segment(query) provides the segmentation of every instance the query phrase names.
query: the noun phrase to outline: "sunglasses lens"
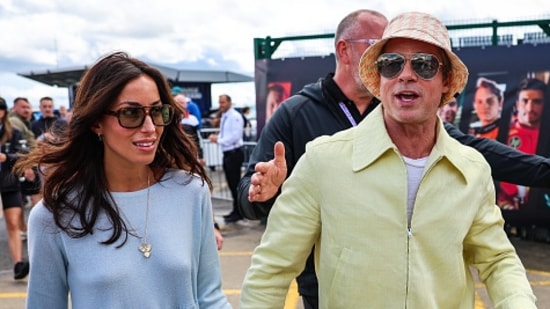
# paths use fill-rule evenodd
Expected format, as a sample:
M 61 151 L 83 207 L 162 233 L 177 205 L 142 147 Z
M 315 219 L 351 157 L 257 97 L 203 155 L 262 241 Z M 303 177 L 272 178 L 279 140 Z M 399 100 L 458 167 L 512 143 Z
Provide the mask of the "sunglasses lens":
M 383 77 L 388 78 L 393 78 L 397 76 L 403 69 L 405 63 L 405 59 L 402 55 L 395 53 L 390 53 L 386 54 L 382 54 L 378 59 L 376 63 L 379 72 Z
M 436 76 L 439 70 L 440 63 L 438 59 L 434 55 L 423 53 L 412 55 L 411 60 L 411 64 L 414 71 L 420 78 L 427 80 L 431 79 Z
M 413 71 L 421 78 L 425 80 L 429 80 L 435 77 L 439 70 L 440 62 L 433 54 L 418 53 L 413 55 L 410 59 Z M 401 73 L 405 65 L 406 59 L 403 55 L 396 53 L 388 53 L 380 55 L 376 63 L 379 73 L 384 77 L 389 79 L 394 78 Z
M 119 111 L 119 119 L 121 126 L 125 127 L 126 128 L 135 128 L 140 126 L 143 122 L 145 115 L 145 111 L 141 108 L 124 108 Z
M 173 115 L 173 111 L 170 105 L 164 104 L 166 105 L 152 107 L 150 110 L 150 115 L 152 119 L 154 124 L 158 126 L 165 126 L 169 124 L 171 120 Z
M 137 128 L 143 125 L 146 115 L 150 115 L 151 118 L 154 125 L 159 126 L 164 126 L 169 125 L 173 117 L 173 110 L 171 106 L 167 104 L 163 105 L 148 107 L 129 107 L 120 109 L 118 112 L 112 112 L 112 115 L 116 115 L 118 117 L 119 123 L 122 127 L 131 129 L 132 128 Z

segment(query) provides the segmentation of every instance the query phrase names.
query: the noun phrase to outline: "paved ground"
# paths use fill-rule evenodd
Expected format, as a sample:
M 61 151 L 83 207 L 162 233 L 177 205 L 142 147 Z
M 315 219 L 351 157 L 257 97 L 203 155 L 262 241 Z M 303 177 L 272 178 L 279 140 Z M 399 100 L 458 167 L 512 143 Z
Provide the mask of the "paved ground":
M 250 256 L 258 243 L 265 228 L 257 221 L 243 221 L 234 225 L 222 226 L 225 239 L 224 246 L 220 253 L 223 279 L 224 290 L 234 308 L 238 308 L 241 284 L 249 264 Z M 546 243 L 522 240 L 518 238 L 511 238 L 528 271 L 528 275 L 538 300 L 538 309 L 550 309 L 550 244 Z M 17 309 L 24 308 L 26 293 L 26 280 L 16 281 L 12 280 L 12 266 L 7 251 L 5 227 L 2 218 L 0 225 L 0 309 Z M 476 291 L 476 309 L 493 308 L 483 285 L 478 283 Z M 218 222 L 223 223 L 221 216 L 230 212 L 231 206 L 228 200 L 214 199 L 214 209 Z M 285 309 L 302 309 L 301 302 L 294 288 L 290 291 Z

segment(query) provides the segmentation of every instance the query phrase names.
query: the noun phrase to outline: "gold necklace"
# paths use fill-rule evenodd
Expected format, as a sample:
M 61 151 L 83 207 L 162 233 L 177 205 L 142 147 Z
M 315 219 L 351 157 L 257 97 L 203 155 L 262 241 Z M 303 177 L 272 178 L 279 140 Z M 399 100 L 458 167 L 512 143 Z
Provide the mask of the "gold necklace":
M 152 248 L 152 244 L 147 242 L 148 232 L 149 213 L 150 197 L 150 178 L 148 174 L 147 181 L 147 200 L 146 209 L 145 228 L 143 237 L 139 235 L 137 231 L 133 226 L 129 219 L 126 216 L 121 208 L 117 206 L 121 215 L 127 222 L 133 232 L 129 234 L 140 239 L 140 245 L 138 249 L 143 255 L 145 258 L 149 258 L 151 254 Z

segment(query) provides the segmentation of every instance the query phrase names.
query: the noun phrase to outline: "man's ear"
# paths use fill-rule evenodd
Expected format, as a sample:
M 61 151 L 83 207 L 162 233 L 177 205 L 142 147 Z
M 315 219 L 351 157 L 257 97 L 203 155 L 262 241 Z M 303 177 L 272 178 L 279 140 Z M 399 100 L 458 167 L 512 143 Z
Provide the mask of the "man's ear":
M 339 40 L 336 44 L 336 47 L 335 52 L 339 55 L 337 55 L 340 62 L 346 64 L 350 64 L 351 60 L 348 54 L 349 45 L 343 40 Z

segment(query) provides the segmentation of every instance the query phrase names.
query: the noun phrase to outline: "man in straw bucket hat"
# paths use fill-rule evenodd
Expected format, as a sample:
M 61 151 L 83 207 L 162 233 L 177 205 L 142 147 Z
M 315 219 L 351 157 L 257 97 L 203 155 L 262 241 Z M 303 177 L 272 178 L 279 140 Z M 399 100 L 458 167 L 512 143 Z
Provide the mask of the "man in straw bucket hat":
M 474 267 L 485 284 L 496 308 L 536 308 L 535 300 L 523 267 L 504 231 L 501 213 L 495 202 L 495 193 L 489 166 L 482 156 L 472 148 L 461 145 L 447 134 L 437 114 L 437 109 L 465 86 L 468 73 L 466 67 L 451 50 L 446 27 L 431 15 L 413 12 L 399 15 L 391 20 L 381 39 L 366 50 L 360 61 L 360 75 L 364 84 L 382 102 L 358 126 L 332 135 L 321 137 L 308 144 L 305 152 L 284 184 L 272 210 L 261 242 L 253 254 L 251 266 L 246 275 L 241 296 L 241 308 L 283 308 L 290 282 L 302 268 L 305 260 L 314 244 L 319 287 L 319 308 L 474 308 L 474 287 L 470 266 Z

